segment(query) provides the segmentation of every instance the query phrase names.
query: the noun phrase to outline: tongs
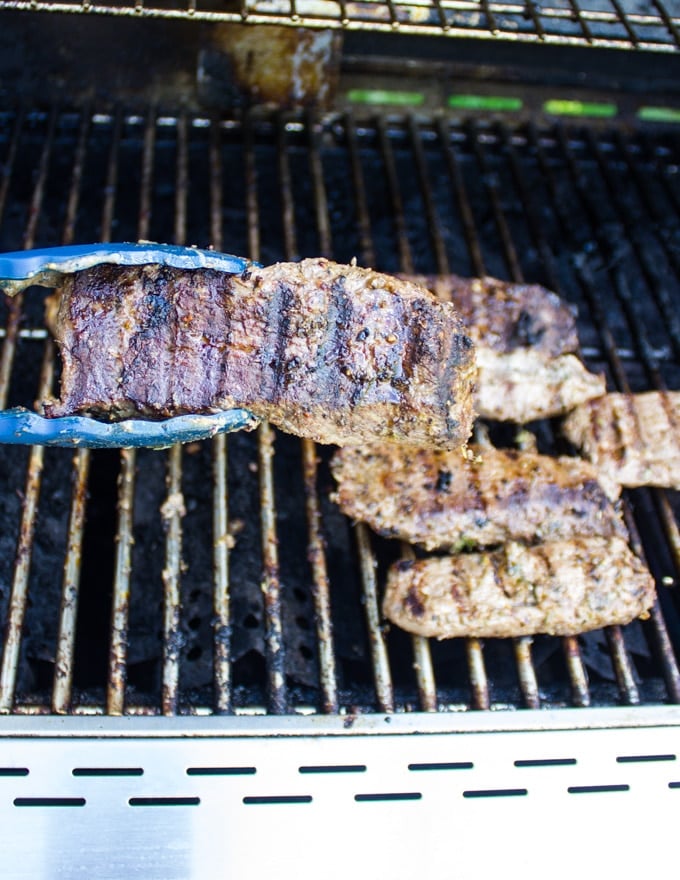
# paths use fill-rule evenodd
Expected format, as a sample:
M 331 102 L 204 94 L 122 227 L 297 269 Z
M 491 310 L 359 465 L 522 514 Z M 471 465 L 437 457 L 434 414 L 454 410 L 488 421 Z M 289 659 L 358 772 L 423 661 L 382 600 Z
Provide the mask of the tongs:
M 246 409 L 235 409 L 206 414 L 189 414 L 158 421 L 131 419 L 118 422 L 103 422 L 89 417 L 75 416 L 48 418 L 23 408 L 0 411 L 0 443 L 97 448 L 151 447 L 161 448 L 208 438 L 219 434 L 256 427 L 260 420 Z M 241 274 L 254 264 L 247 259 L 214 251 L 182 246 L 142 242 L 138 243 L 101 243 L 37 249 L 0 254 L 0 292 L 12 296 L 33 285 L 56 287 L 64 276 L 105 263 L 130 266 L 157 264 L 182 269 L 212 269 L 229 274 Z

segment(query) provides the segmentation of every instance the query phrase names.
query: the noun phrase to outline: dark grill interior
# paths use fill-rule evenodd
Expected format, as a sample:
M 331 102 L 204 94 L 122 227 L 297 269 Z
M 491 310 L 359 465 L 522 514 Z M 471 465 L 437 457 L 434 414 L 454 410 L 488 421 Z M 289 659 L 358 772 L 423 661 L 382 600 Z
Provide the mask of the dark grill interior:
M 642 489 L 626 493 L 626 513 L 637 551 L 644 554 L 657 580 L 660 600 L 649 620 L 577 638 L 431 642 L 383 627 L 378 611 L 385 567 L 401 548 L 345 521 L 330 500 L 329 450 L 266 429 L 162 452 L 77 452 L 0 448 L 0 616 L 5 622 L 0 680 L 0 711 L 23 713 L 66 712 L 161 713 L 310 710 L 320 712 L 630 704 L 680 701 L 680 619 L 675 584 L 680 574 L 680 503 L 675 492 Z M 591 369 L 606 371 L 610 389 L 680 388 L 680 194 L 678 138 L 673 133 L 459 121 L 403 115 L 366 117 L 252 113 L 236 118 L 52 111 L 0 113 L 0 249 L 7 250 L 75 241 L 147 239 L 206 245 L 269 262 L 321 254 L 389 271 L 454 272 L 544 283 L 578 306 L 583 354 Z M 43 290 L 35 288 L 3 307 L 0 406 L 31 405 L 55 387 L 58 365 L 42 319 Z M 541 451 L 568 451 L 549 421 L 530 425 Z M 514 430 L 493 428 L 494 440 L 512 445 Z

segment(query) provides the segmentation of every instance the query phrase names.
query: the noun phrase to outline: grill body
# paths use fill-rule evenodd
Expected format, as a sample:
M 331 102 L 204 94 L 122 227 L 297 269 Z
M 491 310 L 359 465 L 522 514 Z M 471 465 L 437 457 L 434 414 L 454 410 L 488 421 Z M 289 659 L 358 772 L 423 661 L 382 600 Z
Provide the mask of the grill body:
M 360 851 L 364 873 L 459 872 L 461 877 L 515 867 L 566 876 L 574 865 L 554 858 L 566 845 L 588 854 L 590 869 L 661 870 L 672 856 L 670 819 L 677 788 L 680 619 L 675 585 L 680 575 L 680 510 L 677 493 L 652 488 L 625 492 L 624 511 L 634 549 L 649 562 L 659 595 L 649 619 L 575 638 L 427 641 L 385 626 L 379 611 L 386 568 L 402 549 L 345 520 L 331 501 L 330 450 L 263 428 L 251 435 L 237 435 L 159 452 L 0 448 L 0 617 L 4 624 L 0 662 L 0 792 L 7 876 L 217 876 L 257 871 L 300 876 L 340 876 Z M 133 98 L 126 84 L 112 100 L 42 102 L 10 95 L 0 110 L 0 249 L 7 250 L 91 240 L 155 240 L 214 247 L 266 263 L 318 254 L 391 272 L 482 274 L 543 283 L 577 306 L 582 355 L 591 369 L 605 372 L 610 390 L 680 389 L 680 156 L 675 128 L 644 122 L 654 97 L 606 96 L 599 105 L 615 104 L 615 121 L 530 112 L 474 111 L 375 59 L 373 67 L 348 57 L 332 108 L 200 107 L 200 94 L 157 90 Z M 137 16 L 262 21 L 433 38 L 438 56 L 450 36 L 516 37 L 521 44 L 582 44 L 652 61 L 677 49 L 677 20 L 658 2 L 645 14 L 622 9 L 435 5 L 430 7 L 380 6 L 367 19 L 366 4 L 292 10 L 262 5 L 238 11 L 134 6 Z M 43 320 L 43 290 L 1 304 L 0 406 L 31 406 L 56 388 L 59 362 Z M 567 452 L 554 422 L 528 425 L 541 452 Z M 45 2 L 36 9 L 126 15 L 133 7 L 72 8 Z M 366 68 L 393 92 L 376 98 Z M 516 429 L 496 429 L 493 439 L 511 446 Z M 394 98 L 394 85 L 424 102 Z M 609 846 L 626 829 L 632 845 Z M 290 826 L 305 834 L 302 853 Z M 511 23 L 522 12 L 526 29 Z

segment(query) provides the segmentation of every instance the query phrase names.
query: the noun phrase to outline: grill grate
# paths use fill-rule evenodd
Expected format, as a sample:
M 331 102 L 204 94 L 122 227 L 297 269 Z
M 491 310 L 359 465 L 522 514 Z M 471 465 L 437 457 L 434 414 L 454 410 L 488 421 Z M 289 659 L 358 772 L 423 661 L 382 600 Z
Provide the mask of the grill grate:
M 386 565 L 401 549 L 346 521 L 330 501 L 329 451 L 261 427 L 255 435 L 239 435 L 163 452 L 0 449 L 0 615 L 5 622 L 0 669 L 0 711 L 13 713 L 202 714 L 478 709 L 680 702 L 678 601 L 672 585 L 680 575 L 678 494 L 649 488 L 626 493 L 626 515 L 637 551 L 646 557 L 659 585 L 659 601 L 649 620 L 579 638 L 433 642 L 383 627 L 378 606 Z M 677 251 L 680 226 L 677 136 L 670 134 L 635 134 L 563 127 L 538 128 L 381 115 L 358 122 L 351 113 L 321 120 L 308 115 L 280 114 L 221 119 L 61 112 L 0 114 L 0 245 L 3 250 L 81 240 L 146 238 L 208 244 L 268 262 L 322 253 L 347 262 L 353 257 L 387 271 L 456 272 L 541 281 L 578 305 L 583 353 L 592 369 L 606 369 L 611 389 L 680 388 L 680 335 L 674 313 L 680 292 Z M 30 405 L 55 386 L 55 351 L 42 322 L 41 292 L 35 289 L 3 306 L 0 403 Z M 550 423 L 530 425 L 542 450 L 560 448 Z
M 141 18 L 280 25 L 298 27 L 323 28 L 472 38 L 552 45 L 569 45 L 676 52 L 680 46 L 680 18 L 673 3 L 666 5 L 659 0 L 640 5 L 610 0 L 555 0 L 545 5 L 529 0 L 522 2 L 501 2 L 493 0 L 372 0 L 368 3 L 351 0 L 243 0 L 221 3 L 210 0 L 170 0 L 166 2 L 151 0 L 129 0 L 125 2 L 93 2 L 81 0 L 0 0 L 0 9 L 65 13 L 100 14 Z

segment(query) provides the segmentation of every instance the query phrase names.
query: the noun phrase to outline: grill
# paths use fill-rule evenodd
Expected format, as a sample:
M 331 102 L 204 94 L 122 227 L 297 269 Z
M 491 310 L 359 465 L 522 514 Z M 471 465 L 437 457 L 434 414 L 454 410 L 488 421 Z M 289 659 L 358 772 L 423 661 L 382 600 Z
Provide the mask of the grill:
M 185 2 L 130 2 L 92 3 L 88 0 L 69 2 L 65 0 L 1 0 L 0 9 L 115 15 L 139 18 L 172 19 L 231 23 L 268 24 L 297 27 L 341 29 L 347 31 L 398 32 L 414 35 L 500 39 L 549 45 L 576 45 L 661 51 L 674 51 L 680 47 L 680 16 L 674 4 L 665 5 L 659 0 L 638 9 L 628 9 L 618 0 L 564 0 L 550 4 L 540 4 L 527 0 L 523 3 L 497 2 L 490 0 L 413 0 L 409 2 L 334 0 L 256 0 L 221 4 L 210 0 L 189 0 Z
M 451 870 L 451 839 L 462 877 L 479 873 L 480 850 L 492 827 L 495 847 L 483 849 L 487 872 L 506 870 L 509 858 L 536 877 L 548 863 L 559 878 L 568 872 L 554 863 L 568 827 L 589 854 L 589 869 L 660 870 L 671 856 L 673 804 L 678 795 L 680 503 L 675 492 L 641 488 L 623 494 L 632 545 L 655 576 L 659 597 L 648 619 L 578 637 L 435 641 L 408 635 L 381 619 L 380 602 L 387 566 L 407 550 L 342 517 L 332 500 L 331 451 L 263 427 L 165 451 L 101 451 L 0 447 L 0 648 L 0 811 L 7 837 L 3 858 L 7 876 L 118 877 L 143 865 L 146 877 L 237 876 L 253 868 L 254 841 L 267 840 L 258 871 L 302 877 L 341 876 L 348 864 L 328 858 L 343 846 L 379 875 Z M 530 102 L 533 86 L 511 85 L 527 103 L 491 105 L 484 87 L 478 100 L 447 103 L 386 62 L 347 59 L 332 109 L 252 106 L 197 110 L 192 99 L 163 108 L 151 100 L 44 101 L 10 94 L 0 106 L 0 251 L 99 240 L 149 240 L 210 246 L 267 263 L 318 254 L 384 271 L 484 275 L 542 283 L 576 306 L 583 357 L 591 370 L 605 372 L 609 390 L 680 389 L 680 151 L 672 87 L 615 96 L 599 87 L 595 104 L 584 90 L 560 109 Z M 635 10 L 612 3 L 535 5 L 438 1 L 433 4 L 263 2 L 242 6 L 0 2 L 11 22 L 24 10 L 242 22 L 377 32 L 493 38 L 504 52 L 511 41 L 629 48 L 632 65 L 657 65 L 658 52 L 677 50 L 680 19 L 658 1 Z M 59 364 L 43 319 L 43 289 L 0 304 L 0 407 L 31 406 L 57 389 Z M 570 453 L 553 422 L 525 426 L 541 452 Z M 656 847 L 610 847 L 625 828 Z M 516 428 L 493 428 L 493 440 L 512 445 Z M 401 90 L 376 92 L 375 70 Z M 293 828 L 304 831 L 304 852 L 292 852 Z M 411 834 L 394 835 L 402 815 Z

